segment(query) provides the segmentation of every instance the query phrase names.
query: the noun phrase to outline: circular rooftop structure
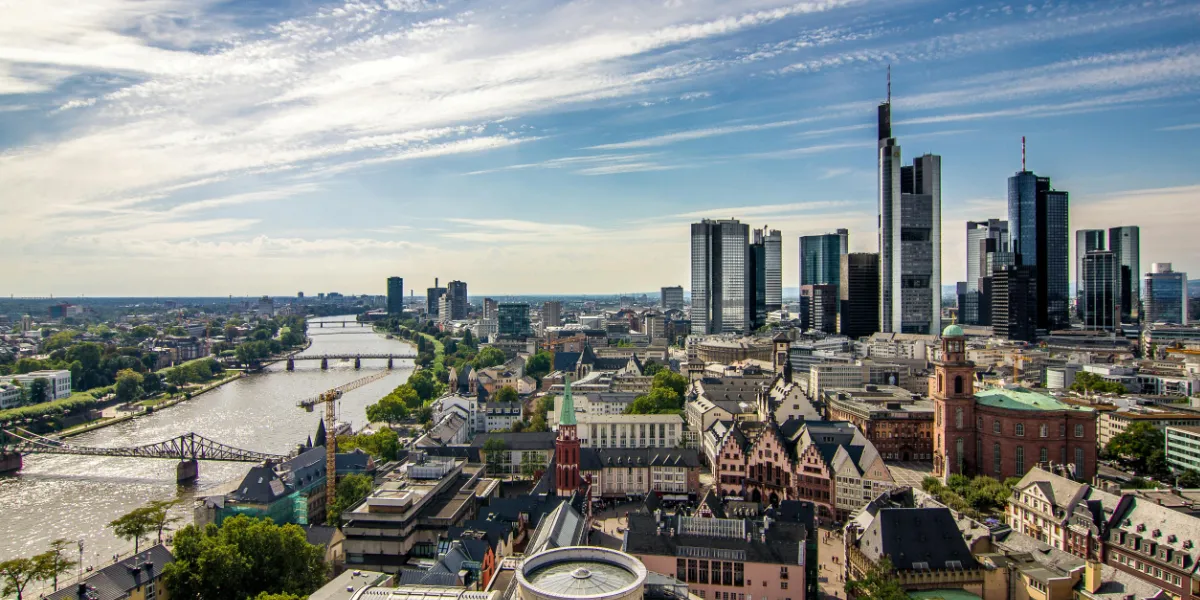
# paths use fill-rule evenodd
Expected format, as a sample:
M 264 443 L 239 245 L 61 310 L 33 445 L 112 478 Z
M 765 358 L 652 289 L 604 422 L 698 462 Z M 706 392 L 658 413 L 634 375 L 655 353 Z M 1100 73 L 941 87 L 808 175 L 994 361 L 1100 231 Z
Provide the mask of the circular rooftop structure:
M 600 600 L 641 600 L 648 571 L 641 562 L 625 553 L 605 548 L 578 546 L 560 548 L 540 553 L 526 559 L 517 573 L 521 600 L 562 600 L 577 599 Z
M 951 324 L 944 329 L 942 333 L 942 338 L 957 337 L 964 337 L 964 332 L 962 328 L 956 324 Z

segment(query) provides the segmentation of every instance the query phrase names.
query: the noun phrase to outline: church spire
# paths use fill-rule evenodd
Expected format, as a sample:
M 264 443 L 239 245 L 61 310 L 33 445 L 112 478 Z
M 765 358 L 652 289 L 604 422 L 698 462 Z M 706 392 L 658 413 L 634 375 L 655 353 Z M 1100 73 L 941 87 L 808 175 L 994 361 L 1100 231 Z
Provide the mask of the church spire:
M 571 381 L 570 374 L 564 374 L 564 393 L 560 411 L 560 416 L 559 425 L 577 425 L 571 389 Z

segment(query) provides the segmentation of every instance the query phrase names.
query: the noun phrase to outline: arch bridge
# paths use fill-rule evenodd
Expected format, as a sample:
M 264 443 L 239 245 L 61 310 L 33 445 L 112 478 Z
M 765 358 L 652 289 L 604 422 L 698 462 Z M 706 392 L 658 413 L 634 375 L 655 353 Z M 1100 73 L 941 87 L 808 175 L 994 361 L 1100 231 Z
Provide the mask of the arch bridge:
M 286 361 L 286 367 L 287 371 L 294 371 L 296 361 L 310 361 L 319 360 L 321 364 L 321 369 L 326 371 L 329 367 L 329 362 L 339 360 L 354 360 L 354 369 L 361 369 L 363 360 L 387 360 L 387 369 L 393 369 L 395 360 L 411 360 L 416 358 L 416 354 L 412 353 L 348 353 L 346 354 L 321 354 L 299 355 L 288 357 Z

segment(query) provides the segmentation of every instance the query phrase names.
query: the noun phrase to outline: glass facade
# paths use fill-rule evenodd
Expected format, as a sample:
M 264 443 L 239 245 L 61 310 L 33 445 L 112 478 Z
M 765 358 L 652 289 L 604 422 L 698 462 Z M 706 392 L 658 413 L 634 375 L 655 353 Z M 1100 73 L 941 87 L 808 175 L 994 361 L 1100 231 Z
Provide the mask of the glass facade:
M 1154 263 L 1151 272 L 1144 276 L 1144 293 L 1143 297 L 1145 318 L 1144 323 L 1165 323 L 1186 324 L 1187 296 L 1187 274 L 1171 271 L 1171 263 Z
M 1008 201 L 1010 250 L 1016 255 L 1017 264 L 1035 267 L 1037 275 L 1037 328 L 1049 330 L 1062 329 L 1069 326 L 1069 196 L 1067 192 L 1051 190 L 1049 177 L 1039 177 L 1028 171 L 1022 171 L 1009 178 Z
M 500 336 L 515 337 L 524 337 L 530 335 L 529 305 L 522 303 L 499 303 L 498 308 L 498 332 Z
M 800 237 L 800 285 L 839 285 L 841 277 L 840 272 L 841 257 L 848 252 L 848 230 L 840 229 L 835 233 Z
M 1140 268 L 1140 229 L 1136 226 L 1123 226 L 1109 229 L 1109 250 L 1115 254 L 1121 269 L 1120 277 L 1119 298 L 1121 305 L 1121 323 L 1132 323 L 1137 322 L 1139 315 L 1140 300 L 1139 283 L 1143 277 Z
M 1110 251 L 1095 251 L 1085 255 L 1083 263 L 1083 313 L 1082 318 L 1085 329 L 1110 331 L 1120 324 L 1117 320 L 1119 307 L 1120 266 L 1114 253 Z
M 706 220 L 692 225 L 692 314 L 692 330 L 697 333 L 729 333 L 744 332 L 749 328 L 753 307 L 747 305 L 752 292 L 747 288 L 753 276 L 748 272 L 749 260 L 749 228 L 735 220 Z
M 1089 252 L 1105 250 L 1105 230 L 1085 229 L 1076 231 L 1076 268 L 1075 275 L 1076 285 L 1075 289 L 1076 297 L 1076 314 L 1082 321 L 1084 312 L 1084 303 L 1083 264 L 1084 258 Z
M 403 310 L 403 279 L 399 277 L 389 277 L 387 280 L 387 308 L 388 314 L 400 314 Z

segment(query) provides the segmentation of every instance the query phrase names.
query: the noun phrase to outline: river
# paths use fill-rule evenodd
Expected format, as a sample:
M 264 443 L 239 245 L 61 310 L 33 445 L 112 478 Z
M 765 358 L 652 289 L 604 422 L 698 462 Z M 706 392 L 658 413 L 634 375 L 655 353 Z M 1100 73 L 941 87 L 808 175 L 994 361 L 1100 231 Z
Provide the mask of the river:
M 26 455 L 23 470 L 16 476 L 0 476 L 0 560 L 41 553 L 52 539 L 84 540 L 85 564 L 108 565 L 113 554 L 132 551 L 132 544 L 114 537 L 106 526 L 112 520 L 153 499 L 178 498 L 184 500 L 177 512 L 183 520 L 178 527 L 191 522 L 192 500 L 243 476 L 252 464 L 201 461 L 198 481 L 185 487 L 175 484 L 175 460 L 53 455 Z M 268 367 L 264 372 L 239 379 L 183 403 L 143 417 L 70 438 L 70 444 L 101 447 L 133 446 L 165 440 L 190 431 L 238 448 L 269 453 L 287 453 L 316 433 L 322 411 L 307 412 L 295 406 L 299 400 L 368 375 L 387 366 L 383 361 L 370 360 L 356 372 L 351 362 L 333 363 L 323 372 L 318 361 L 297 361 L 295 372 L 287 372 L 283 362 Z M 308 331 L 313 342 L 304 354 L 403 352 L 412 348 L 405 342 L 358 330 L 315 326 L 318 321 L 342 321 L 353 316 L 311 319 Z M 406 380 L 412 371 L 412 360 L 397 361 L 393 374 L 345 394 L 340 403 L 339 418 L 361 428 L 365 423 L 365 408 Z

